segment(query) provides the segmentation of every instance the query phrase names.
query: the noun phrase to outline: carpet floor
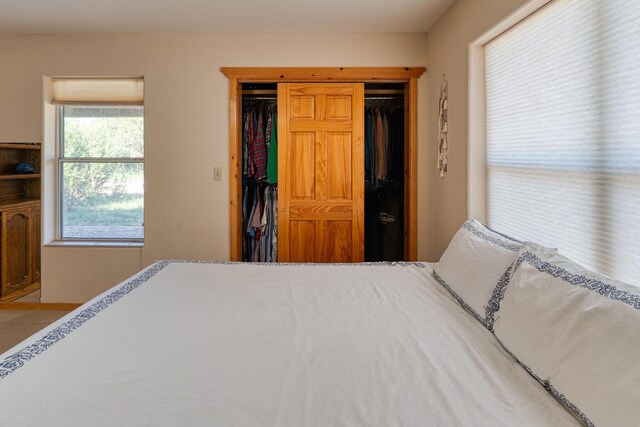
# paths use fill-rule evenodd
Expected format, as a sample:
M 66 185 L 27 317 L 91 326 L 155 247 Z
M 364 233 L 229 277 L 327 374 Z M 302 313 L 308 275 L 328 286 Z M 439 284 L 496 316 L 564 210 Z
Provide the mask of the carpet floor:
M 67 312 L 63 311 L 33 310 L 0 310 L 0 354 L 5 352 L 25 339 L 67 314 Z

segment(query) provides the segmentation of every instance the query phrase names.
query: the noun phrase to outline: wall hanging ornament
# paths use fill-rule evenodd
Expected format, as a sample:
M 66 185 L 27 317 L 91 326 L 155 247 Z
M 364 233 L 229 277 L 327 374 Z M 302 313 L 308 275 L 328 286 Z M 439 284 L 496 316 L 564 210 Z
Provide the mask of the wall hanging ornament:
M 448 160 L 448 81 L 443 73 L 443 79 L 440 88 L 438 127 L 438 153 L 437 168 L 441 177 L 443 179 L 447 170 Z

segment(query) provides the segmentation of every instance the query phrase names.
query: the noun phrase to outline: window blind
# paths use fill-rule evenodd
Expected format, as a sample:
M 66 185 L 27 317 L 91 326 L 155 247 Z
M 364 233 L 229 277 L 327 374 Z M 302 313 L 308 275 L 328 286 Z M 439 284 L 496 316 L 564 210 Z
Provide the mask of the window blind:
M 523 240 L 529 240 L 552 247 L 585 266 L 640 286 L 640 24 L 640 3 L 636 0 L 556 0 L 485 45 L 487 117 L 487 222 L 491 227 Z
M 52 78 L 52 102 L 55 104 L 113 104 L 142 105 L 144 98 L 144 86 L 142 78 Z

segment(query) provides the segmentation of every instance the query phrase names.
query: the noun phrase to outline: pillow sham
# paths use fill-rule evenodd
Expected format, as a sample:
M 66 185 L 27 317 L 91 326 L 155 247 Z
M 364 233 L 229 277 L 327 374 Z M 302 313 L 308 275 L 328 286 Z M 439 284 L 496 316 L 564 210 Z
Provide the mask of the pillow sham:
M 491 330 L 493 321 L 493 313 L 495 309 L 489 306 L 489 302 L 497 286 L 508 281 L 511 267 L 522 244 L 517 241 L 491 230 L 476 220 L 470 219 L 464 223 L 454 236 L 449 245 L 434 268 L 434 276 L 439 283 L 448 290 L 451 294 L 465 309 Z
M 614 280 L 588 270 L 556 252 L 526 243 L 522 248 L 513 267 L 513 271 L 496 316 L 494 332 L 505 348 L 509 352 L 554 395 L 588 425 L 609 426 L 637 425 L 640 415 L 640 365 L 637 361 L 640 350 L 640 288 Z

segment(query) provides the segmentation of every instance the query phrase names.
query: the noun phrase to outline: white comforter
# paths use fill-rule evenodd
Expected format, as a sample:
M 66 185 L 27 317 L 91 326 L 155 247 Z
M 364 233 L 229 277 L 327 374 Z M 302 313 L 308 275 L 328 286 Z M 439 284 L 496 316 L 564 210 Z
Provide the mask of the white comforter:
M 499 347 L 493 336 L 476 320 L 469 315 L 430 277 L 430 265 L 269 265 L 161 262 L 95 299 L 0 357 L 0 426 L 536 426 L 577 425 L 575 419 Z

